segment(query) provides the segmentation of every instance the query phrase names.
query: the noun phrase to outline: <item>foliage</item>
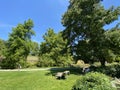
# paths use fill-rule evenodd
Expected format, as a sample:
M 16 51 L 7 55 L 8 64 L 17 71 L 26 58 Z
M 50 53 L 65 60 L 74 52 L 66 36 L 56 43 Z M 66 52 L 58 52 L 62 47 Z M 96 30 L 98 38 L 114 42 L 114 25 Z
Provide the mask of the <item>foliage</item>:
M 115 62 L 119 62 L 120 64 L 120 55 L 118 55 L 117 57 L 116 55 Z
M 106 25 L 108 25 L 114 21 L 118 19 L 118 17 L 120 14 L 120 7 L 115 8 L 113 7 L 109 8 L 108 10 L 104 9 L 104 7 L 100 4 L 102 0 L 70 0 L 70 5 L 69 5 L 67 10 L 63 16 L 62 21 L 63 26 L 65 26 L 66 27 L 64 31 L 63 30 L 63 35 L 68 41 L 68 45 L 70 45 L 71 49 L 71 53 L 74 55 L 77 60 L 80 59 L 85 60 L 85 62 L 89 62 L 93 63 L 95 61 L 101 61 L 101 64 L 104 65 L 106 60 L 104 56 L 103 58 L 104 53 L 107 49 L 107 52 L 109 48 L 105 41 L 106 37 L 104 33 L 106 32 L 104 28 L 102 28 Z M 117 44 L 116 42 L 117 46 L 119 44 L 117 40 L 116 39 Z M 117 39 L 117 36 L 116 37 Z M 111 58 L 111 55 L 110 56 Z
M 33 30 L 32 31 L 33 26 L 33 22 L 30 18 L 29 20 L 24 22 L 24 24 L 18 24 L 17 27 L 13 28 L 12 31 L 12 32 L 9 36 L 9 38 L 7 44 L 7 52 L 5 56 L 6 56 L 6 60 L 3 61 L 2 68 L 17 68 L 19 64 L 20 65 L 23 67 L 25 67 L 26 59 L 28 55 L 30 52 L 30 44 L 31 36 L 35 34 Z
M 106 52 L 108 53 L 103 55 L 107 57 L 105 57 L 107 61 L 108 58 L 109 62 L 112 58 L 112 61 L 115 61 L 118 56 L 119 58 L 120 53 L 119 48 L 120 50 L 120 29 L 118 28 L 119 29 L 116 28 L 112 29 L 110 31 L 106 31 L 105 34 L 105 42 L 107 43 L 106 46 L 108 47 Z
M 52 59 L 49 54 L 45 54 L 41 56 L 40 55 L 40 59 L 37 64 L 38 67 L 49 67 L 54 65 L 55 63 Z
M 39 44 L 36 42 L 31 41 L 31 46 L 30 51 L 30 55 L 34 56 L 38 56 L 39 52 Z
M 119 63 L 117 64 L 111 63 L 113 64 L 108 65 L 105 67 L 92 67 L 90 68 L 94 71 L 100 72 L 109 76 L 114 77 L 120 78 L 120 64 Z
M 3 58 L 6 50 L 6 41 L 5 41 L 1 39 L 0 40 L 0 59 L 2 56 Z
M 72 90 L 116 90 L 116 89 L 112 87 L 110 82 L 109 77 L 106 76 L 106 75 L 99 73 L 95 72 L 93 73 L 89 73 L 84 76 L 83 76 L 79 79 L 78 79 L 72 88 Z
M 38 63 L 38 66 L 65 66 L 69 64 L 70 63 L 71 63 L 72 58 L 69 52 L 69 49 L 66 44 L 68 43 L 66 42 L 68 41 L 64 40 L 63 41 L 62 34 L 60 31 L 58 34 L 53 31 L 53 29 L 48 29 L 48 32 L 44 34 L 46 35 L 43 36 L 44 40 L 45 41 L 40 44 L 40 52 L 39 56 L 40 54 L 40 59 Z

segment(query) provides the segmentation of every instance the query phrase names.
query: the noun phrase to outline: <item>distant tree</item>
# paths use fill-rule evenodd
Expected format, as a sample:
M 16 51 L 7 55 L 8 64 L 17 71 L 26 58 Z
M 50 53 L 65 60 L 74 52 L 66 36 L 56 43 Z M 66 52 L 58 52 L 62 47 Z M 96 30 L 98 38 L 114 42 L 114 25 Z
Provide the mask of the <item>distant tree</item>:
M 43 34 L 44 42 L 43 41 L 40 45 L 40 51 L 39 56 L 40 54 L 40 59 L 38 64 L 40 65 L 38 66 L 66 66 L 71 63 L 72 59 L 72 58 L 69 52 L 69 49 L 66 44 L 67 44 L 67 40 L 65 40 L 62 38 L 62 34 L 61 32 L 57 33 L 55 33 L 53 29 L 48 29 L 47 34 L 46 32 L 44 36 Z
M 106 25 L 108 25 L 114 21 L 118 19 L 118 17 L 120 14 L 120 7 L 116 8 L 112 7 L 107 10 L 100 4 L 102 0 L 70 0 L 70 4 L 68 7 L 68 9 L 63 16 L 62 21 L 63 26 L 65 26 L 66 27 L 64 31 L 63 30 L 63 35 L 68 41 L 68 46 L 69 44 L 71 48 L 71 52 L 76 58 L 77 59 L 82 59 L 86 62 L 90 62 L 92 63 L 97 60 L 99 60 L 104 67 L 105 64 L 105 59 L 102 55 L 103 52 L 106 51 L 106 43 L 103 43 L 105 38 L 105 34 L 104 33 L 106 32 L 103 27 Z
M 8 50 L 7 48 L 6 60 L 4 60 L 2 67 L 3 68 L 15 68 L 19 65 L 23 66 L 24 68 L 26 61 L 26 59 L 28 55 L 30 52 L 30 48 L 31 36 L 35 34 L 33 30 L 32 31 L 33 26 L 33 22 L 30 18 L 29 20 L 24 22 L 24 24 L 18 24 L 17 27 L 13 28 L 12 31 L 12 32 L 9 36 L 8 42 L 7 45 Z
M 39 44 L 36 42 L 31 41 L 31 46 L 30 51 L 30 55 L 34 56 L 38 56 L 39 52 Z

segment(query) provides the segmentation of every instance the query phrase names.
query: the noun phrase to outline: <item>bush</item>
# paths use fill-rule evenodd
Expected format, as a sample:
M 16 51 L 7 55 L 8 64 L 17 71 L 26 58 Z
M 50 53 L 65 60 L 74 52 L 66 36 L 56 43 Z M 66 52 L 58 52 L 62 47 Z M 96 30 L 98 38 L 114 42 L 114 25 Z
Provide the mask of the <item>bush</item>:
M 114 77 L 120 78 L 120 64 L 118 63 L 113 63 L 108 65 L 105 67 L 91 67 L 91 70 L 95 71 L 100 72 L 109 76 Z
M 26 68 L 36 68 L 37 67 L 36 63 L 32 63 L 28 62 L 26 64 Z
M 62 67 L 68 66 L 72 61 L 72 57 L 68 55 L 62 55 L 64 56 L 60 55 L 59 55 L 54 58 L 49 54 L 44 54 L 40 56 L 37 64 L 38 67 L 51 67 L 55 66 Z
M 86 75 L 81 77 L 81 78 L 77 80 L 75 84 L 73 85 L 72 90 L 115 90 L 117 89 L 113 88 L 108 77 L 105 75 L 100 73 L 94 72 L 95 73 L 92 72 L 87 74 Z
M 3 59 L 0 64 L 0 67 L 3 69 L 12 69 L 16 68 L 16 62 L 12 60 L 8 59 Z
M 37 65 L 39 67 L 48 67 L 53 66 L 55 62 L 47 55 L 44 55 L 40 57 L 38 62 Z
M 110 76 L 120 78 L 120 64 L 112 64 L 108 66 L 107 66 L 105 70 L 106 70 L 105 73 L 106 74 Z

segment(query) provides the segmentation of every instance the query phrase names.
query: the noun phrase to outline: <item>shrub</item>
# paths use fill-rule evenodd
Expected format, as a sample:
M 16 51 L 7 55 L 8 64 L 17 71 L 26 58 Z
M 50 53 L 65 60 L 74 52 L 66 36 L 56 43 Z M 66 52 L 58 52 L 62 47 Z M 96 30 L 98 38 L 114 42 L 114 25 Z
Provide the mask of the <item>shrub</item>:
M 116 77 L 120 78 L 120 64 L 112 64 L 108 66 L 107 66 L 105 70 L 107 71 L 105 73 L 110 76 L 115 77 Z
M 3 59 L 0 64 L 0 67 L 3 69 L 9 69 L 7 68 L 12 69 L 16 68 L 16 62 L 12 60 L 8 59 Z M 11 63 L 11 64 L 10 65 L 10 63 Z
M 49 67 L 54 65 L 54 61 L 47 55 L 43 55 L 43 57 L 42 55 L 40 59 L 39 57 L 39 60 L 37 64 L 38 67 Z
M 108 65 L 105 67 L 91 67 L 91 70 L 95 71 L 100 72 L 109 76 L 114 77 L 120 78 L 120 64 L 118 63 L 113 63 Z
M 115 90 L 117 89 L 113 88 L 108 77 L 105 75 L 100 73 L 94 72 L 95 73 L 92 72 L 87 74 L 86 75 L 81 77 L 81 78 L 77 80 L 75 84 L 73 85 L 72 90 Z
M 72 61 L 72 57 L 68 55 L 60 55 L 53 58 L 51 54 L 44 54 L 40 56 L 37 64 L 38 67 L 51 67 L 55 66 L 62 67 L 68 66 Z
M 27 61 L 26 68 L 36 68 L 37 67 L 36 63 L 32 63 L 28 62 Z

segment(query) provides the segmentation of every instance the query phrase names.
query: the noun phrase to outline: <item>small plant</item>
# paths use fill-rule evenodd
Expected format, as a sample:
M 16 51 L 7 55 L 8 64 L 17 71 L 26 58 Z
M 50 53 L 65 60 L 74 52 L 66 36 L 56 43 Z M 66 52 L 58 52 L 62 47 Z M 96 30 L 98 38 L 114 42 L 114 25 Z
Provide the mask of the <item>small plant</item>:
M 100 73 L 94 72 L 95 73 L 92 72 L 87 74 L 86 75 L 81 77 L 81 78 L 77 80 L 75 84 L 73 85 L 72 90 L 116 90 L 116 88 L 113 88 L 110 82 L 109 77 L 108 77 L 105 75 Z

